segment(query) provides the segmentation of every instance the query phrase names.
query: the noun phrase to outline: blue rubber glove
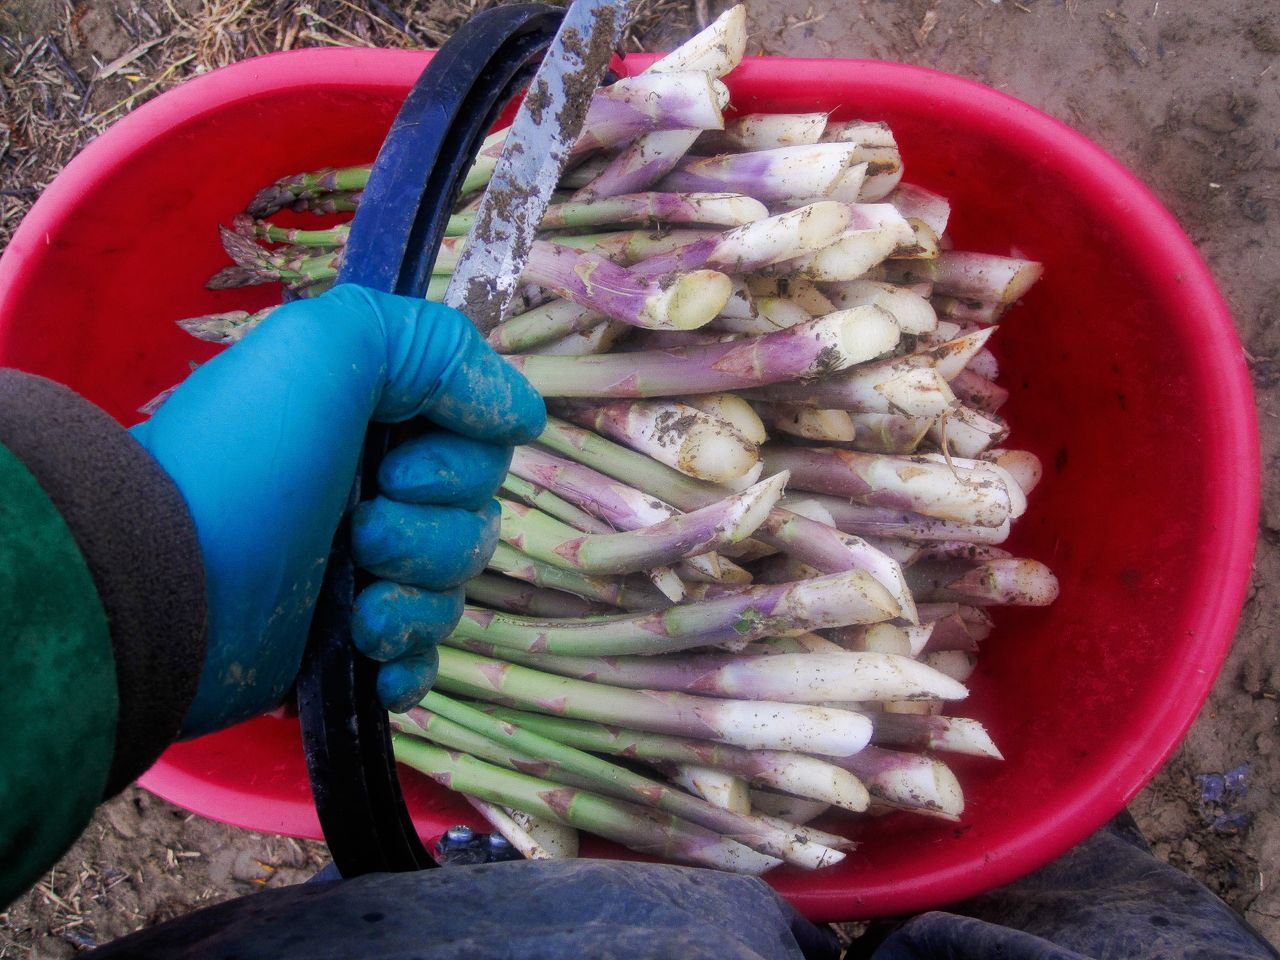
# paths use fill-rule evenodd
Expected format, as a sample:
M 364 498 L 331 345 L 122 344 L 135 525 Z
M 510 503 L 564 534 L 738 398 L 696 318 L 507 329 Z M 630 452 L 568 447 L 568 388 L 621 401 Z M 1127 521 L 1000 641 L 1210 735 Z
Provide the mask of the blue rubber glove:
M 393 709 L 418 700 L 434 678 L 434 643 L 455 625 L 462 609 L 461 583 L 480 570 L 497 542 L 497 510 L 491 499 L 506 470 L 512 446 L 535 438 L 545 422 L 544 403 L 523 377 L 496 355 L 462 314 L 439 305 L 387 295 L 352 286 L 340 286 L 321 297 L 281 307 L 239 344 L 197 369 L 149 420 L 131 431 L 172 476 L 191 510 L 204 559 L 209 607 L 208 650 L 197 695 L 183 724 L 184 737 L 209 732 L 258 714 L 279 702 L 296 678 L 333 533 L 343 510 L 370 419 L 396 423 L 420 415 L 440 427 L 391 459 L 383 476 L 412 473 L 412 481 L 360 508 L 352 524 L 356 560 L 396 582 L 376 583 L 358 596 L 353 625 L 357 645 L 382 661 L 378 695 Z M 418 618 L 392 635 L 383 629 L 406 618 L 387 614 L 407 606 Z M 404 529 L 412 529 L 413 557 L 397 552 Z

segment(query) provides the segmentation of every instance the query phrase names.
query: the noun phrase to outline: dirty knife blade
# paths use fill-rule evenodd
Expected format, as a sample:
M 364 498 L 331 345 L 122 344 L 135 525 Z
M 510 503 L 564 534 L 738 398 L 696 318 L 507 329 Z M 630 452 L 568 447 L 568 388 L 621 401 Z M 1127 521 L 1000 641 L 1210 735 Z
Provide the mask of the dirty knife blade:
M 445 303 L 467 314 L 480 331 L 487 334 L 500 321 L 517 288 L 537 230 L 577 138 L 592 97 L 623 34 L 637 0 L 574 0 L 534 79 L 506 137 L 505 145 L 477 210 L 463 250 L 445 294 Z

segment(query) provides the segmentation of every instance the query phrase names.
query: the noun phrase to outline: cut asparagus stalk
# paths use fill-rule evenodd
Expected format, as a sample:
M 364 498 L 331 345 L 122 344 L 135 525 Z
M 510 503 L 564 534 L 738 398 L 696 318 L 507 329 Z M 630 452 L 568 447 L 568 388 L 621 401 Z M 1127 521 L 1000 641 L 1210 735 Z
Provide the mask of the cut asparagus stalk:
M 744 193 L 766 202 L 806 201 L 830 195 L 842 175 L 859 161 L 855 159 L 856 148 L 844 143 L 813 143 L 808 145 L 754 151 L 749 154 L 724 154 L 706 157 L 683 157 L 659 184 L 660 188 L 675 191 L 730 191 Z
M 978 648 L 978 643 L 959 614 L 949 614 L 930 623 L 931 631 L 924 652 L 934 652 L 946 650 L 961 650 L 974 653 Z
M 527 351 L 578 331 L 593 328 L 606 318 L 605 314 L 569 300 L 555 299 L 498 324 L 488 335 L 488 342 L 499 353 L 513 353 Z
M 929 428 L 929 435 L 942 450 L 963 458 L 975 458 L 1007 438 L 1009 433 L 1008 425 L 1002 420 L 987 416 L 978 411 L 962 405 L 958 405 L 947 414 L 937 419 Z
M 859 627 L 837 628 L 828 632 L 827 636 L 831 639 L 843 650 L 854 652 L 867 652 L 906 657 L 913 657 L 914 653 L 910 639 L 905 631 L 891 624 L 886 623 L 873 625 L 866 628 Z
M 916 701 L 887 702 L 877 705 L 863 705 L 867 706 L 880 706 L 879 713 L 919 717 L 928 717 L 942 714 L 943 702 L 939 700 L 920 700 Z
M 742 652 L 749 655 L 765 655 L 821 653 L 837 653 L 842 652 L 840 647 L 816 633 L 806 633 L 788 637 L 771 638 L 763 643 L 751 645 Z
M 920 544 L 909 562 L 913 564 L 923 561 L 942 560 L 979 562 L 997 559 L 1008 559 L 1013 557 L 1012 553 L 1001 548 L 983 544 L 975 544 L 965 541 L 939 542 Z
M 967 368 L 951 379 L 950 385 L 957 398 L 966 405 L 986 414 L 994 414 L 1002 407 L 1009 397 L 1009 391 L 1003 387 Z
M 850 207 L 833 201 L 822 201 L 701 238 L 686 245 L 641 261 L 633 269 L 642 276 L 659 277 L 704 268 L 739 274 L 752 272 L 765 266 L 821 249 L 834 240 L 851 223 Z
M 928 300 L 907 289 L 879 281 L 865 280 L 851 280 L 827 285 L 826 291 L 833 304 L 842 309 L 869 304 L 874 304 L 892 315 L 904 333 L 917 334 L 929 333 L 937 328 L 937 315 Z
M 863 158 L 858 165 L 863 171 L 862 180 L 856 192 L 850 194 L 840 193 L 841 198 L 863 202 L 874 202 L 882 200 L 900 183 L 904 168 L 896 149 L 879 148 L 870 150 L 860 150 L 856 156 Z
M 999 374 L 999 367 L 998 362 L 994 355 L 989 349 L 984 348 L 972 356 L 966 368 L 978 375 L 990 380 L 998 379 Z
M 956 650 L 936 651 L 927 653 L 922 657 L 922 661 L 934 669 L 960 682 L 966 682 L 976 668 L 977 662 L 976 658 L 971 652 Z
M 846 121 L 831 121 L 824 130 L 822 140 L 828 142 L 847 142 L 856 144 L 866 148 L 897 148 L 896 140 L 888 124 L 881 121 L 868 121 L 855 119 Z
M 625 149 L 576 195 L 575 200 L 587 197 L 604 197 L 643 190 L 666 174 L 696 141 L 699 130 L 655 132 L 642 136 Z M 746 37 L 745 6 L 738 4 L 720 16 L 707 28 L 649 67 L 648 72 L 701 70 L 715 77 L 724 76 L 740 62 L 745 51 Z
M 708 327 L 699 330 L 691 331 L 670 331 L 636 330 L 621 349 L 626 353 L 661 351 L 696 346 L 722 344 L 742 341 L 742 336 L 712 330 Z
M 680 402 L 696 408 L 706 414 L 717 417 L 729 424 L 751 443 L 756 444 L 763 443 L 767 438 L 767 433 L 761 420 L 748 402 L 732 393 L 714 393 L 678 398 Z
M 677 735 L 714 740 L 749 749 L 770 749 L 846 757 L 864 748 L 870 736 L 870 722 L 861 714 L 797 704 L 765 701 L 731 701 L 672 692 L 630 690 L 551 675 L 445 646 L 439 649 L 440 667 L 436 688 L 480 699 L 518 705 L 554 714 Z
M 541 588 L 502 577 L 481 573 L 464 584 L 466 596 L 472 603 L 523 615 L 542 617 L 580 617 L 600 614 L 609 611 L 608 607 L 591 602 L 572 594 L 549 588 Z
M 939 294 L 931 296 L 930 301 L 938 316 L 947 318 L 959 323 L 992 324 L 998 322 L 1003 314 L 1008 308 L 1009 304 L 965 299 Z
M 544 356 L 583 356 L 607 353 L 618 339 L 631 328 L 624 324 L 607 320 L 588 329 L 572 333 L 553 341 L 530 348 L 529 353 Z
M 842 498 L 816 495 L 814 499 L 831 512 L 837 529 L 861 537 L 874 537 L 903 539 L 915 541 L 969 540 L 975 543 L 1002 543 L 1009 537 L 1010 526 L 1007 520 L 999 526 L 993 527 L 942 520 L 905 510 L 886 507 L 871 507 Z M 789 503 L 784 497 L 783 507 Z
M 996 759 L 1004 758 L 982 724 L 973 719 L 938 716 L 925 716 L 891 713 L 877 713 L 871 715 L 873 726 L 872 742 L 878 746 L 910 750 L 938 750 Z
M 679 568 L 682 577 L 696 583 L 713 583 L 729 585 L 746 585 L 754 582 L 751 573 L 727 558 L 715 553 L 709 553 L 698 557 L 690 558 L 682 563 Z
M 905 573 L 916 595 L 933 601 L 952 601 L 981 606 L 996 604 L 1035 606 L 1049 605 L 1057 598 L 1059 590 L 1057 579 L 1045 565 L 1035 560 L 1013 558 L 992 560 L 975 565 L 953 561 L 927 562 L 914 564 Z
M 733 288 L 729 277 L 711 270 L 698 270 L 675 277 L 665 286 L 648 280 L 598 255 L 543 241 L 534 241 L 524 275 L 528 280 L 555 292 L 559 296 L 628 324 L 649 328 L 682 330 L 698 328 L 715 317 L 728 300 Z
M 599 517 L 582 510 L 545 489 L 509 473 L 501 487 L 525 503 L 582 533 L 614 535 L 615 529 Z M 661 565 L 645 566 L 644 573 L 665 597 L 673 602 L 680 602 L 685 597 L 685 588 L 679 577 L 669 566 Z M 519 609 L 515 612 L 533 612 Z M 510 606 L 501 609 L 513 610 Z
M 682 133 L 689 129 L 719 129 L 723 127 L 722 109 L 726 105 L 722 87 L 703 70 L 646 71 L 643 75 L 626 78 L 599 88 L 594 92 L 578 138 L 571 153 L 571 162 L 579 161 L 594 150 L 612 147 L 638 136 L 661 135 L 661 130 Z M 482 189 L 489 181 L 506 139 L 505 131 L 489 137 L 463 183 L 462 194 Z
M 832 191 L 841 175 L 858 162 L 855 158 L 857 149 L 850 144 L 824 143 L 709 157 L 683 157 L 660 183 L 660 189 L 678 191 L 727 191 L 743 193 L 768 203 L 825 197 Z
M 467 648 L 544 672 L 629 689 L 674 691 L 734 699 L 805 703 L 932 699 L 961 700 L 968 694 L 962 684 L 906 656 L 867 652 L 806 653 L 763 656 L 723 655 L 696 655 L 652 657 L 571 657 L 526 653 L 472 642 Z
M 936 293 L 962 298 L 1008 304 L 1022 297 L 1042 274 L 1044 266 L 1035 262 L 1017 258 L 961 251 L 943 251 L 935 261 L 895 261 L 884 264 L 884 278 L 890 282 L 912 282 L 923 279 L 933 282 Z
M 660 255 L 716 233 L 706 229 L 690 229 L 658 230 L 647 228 L 570 236 L 564 235 L 555 237 L 556 243 L 578 249 L 592 251 L 620 264 L 631 265 L 650 257 Z
M 634 578 L 595 577 L 540 561 L 500 541 L 488 564 L 488 568 L 525 582 L 541 587 L 562 590 L 586 598 L 630 610 L 655 610 L 668 606 L 667 598 L 644 582 Z
M 750 751 L 708 741 L 653 733 L 561 717 L 553 717 L 502 708 L 493 708 L 488 712 L 552 739 L 584 750 L 654 762 L 690 763 L 722 769 L 740 776 L 755 784 L 856 812 L 866 809 L 868 794 L 857 778 L 844 769 L 806 755 L 768 750 Z
M 742 815 L 750 815 L 751 811 L 748 785 L 745 780 L 727 772 L 713 768 L 694 764 L 675 764 L 671 780 L 694 795 L 715 806 Z
M 838 507 L 845 518 L 844 534 L 828 525 L 787 511 L 772 510 L 757 534 L 802 560 L 830 574 L 845 570 L 866 570 L 884 587 L 907 618 L 914 619 L 914 606 L 897 564 L 854 536 L 864 532 L 910 536 L 928 539 L 955 539 L 960 531 L 978 538 L 1008 537 L 1007 527 L 994 529 L 954 526 L 924 517 L 904 519 L 900 511 L 849 505 L 834 499 L 832 506 L 825 506 L 829 516 Z M 624 477 L 682 509 L 693 509 L 715 500 L 720 494 L 717 487 L 691 479 L 645 456 L 619 446 L 595 434 L 549 418 L 548 425 L 538 442 L 611 476 Z M 564 492 L 562 482 L 547 483 Z M 521 460 L 521 452 L 517 451 L 515 464 Z
M 722 129 L 724 125 L 717 92 L 712 86 L 713 80 L 705 71 L 648 72 L 635 76 L 622 78 L 595 91 L 582 126 L 582 130 L 573 148 L 573 155 L 580 156 L 594 150 L 612 148 L 646 133 L 659 130 Z
M 777 381 L 822 376 L 877 357 L 894 347 L 900 335 L 897 326 L 887 314 L 875 307 L 860 307 L 801 324 L 780 332 L 733 343 L 573 359 L 522 355 L 508 358 L 545 397 L 649 397 L 718 392 L 766 385 Z
M 970 329 L 948 320 L 939 320 L 934 330 L 924 335 L 917 336 L 914 353 L 927 353 L 931 350 L 951 340 L 961 337 Z M 886 285 L 898 289 L 907 290 L 907 287 L 895 287 L 891 284 Z
M 855 436 L 851 444 L 853 449 L 871 453 L 909 455 L 914 453 L 936 422 L 936 418 L 921 418 L 896 414 L 876 413 L 858 413 L 850 415 L 855 429 Z
M 949 381 L 959 374 L 978 352 L 982 350 L 996 328 L 985 328 L 946 342 L 928 351 L 927 355 L 940 375 Z
M 936 259 L 941 251 L 941 245 L 938 237 L 922 220 L 907 218 L 908 223 L 914 235 L 914 241 L 909 244 L 900 245 L 889 256 L 894 259 L 922 259 L 929 260 Z
M 591 574 L 625 573 L 667 564 L 736 543 L 748 537 L 759 526 L 781 494 L 787 475 L 781 472 L 739 494 L 690 513 L 678 515 L 659 524 L 637 530 L 606 534 L 584 534 L 534 509 L 502 499 L 501 539 L 535 558 L 554 565 Z
M 603 172 L 609 164 L 612 158 L 607 154 L 602 154 L 587 158 L 575 167 L 567 170 L 562 174 L 558 187 L 563 191 L 571 191 L 580 190 L 587 186 Z M 665 137 L 677 131 L 665 131 L 645 135 L 638 140 L 644 140 L 650 137 Z
M 913 622 L 917 617 L 915 605 L 899 564 L 856 536 L 841 531 L 826 523 L 814 520 L 787 509 L 773 509 L 756 533 L 757 538 L 814 567 L 826 575 L 848 570 L 861 570 L 868 573 L 887 590 L 901 608 L 901 616 Z
M 597 176 L 573 195 L 574 203 L 643 191 L 657 184 L 668 174 L 693 145 L 699 135 L 699 130 L 673 130 L 647 134 L 639 138 L 613 158 Z M 684 191 L 689 192 L 723 192 L 716 188 L 704 191 Z
M 689 477 L 649 457 L 608 440 L 591 431 L 580 428 L 553 417 L 548 417 L 547 426 L 536 442 L 561 457 L 635 487 L 645 495 L 653 497 L 682 510 L 693 510 L 717 501 L 725 496 L 725 488 Z M 543 484 L 558 490 L 568 499 L 583 505 L 566 491 L 561 481 Z M 522 456 L 518 450 L 514 462 L 519 462 Z
M 973 459 L 941 453 L 923 453 L 918 455 L 918 459 L 928 460 L 952 468 L 962 468 L 990 478 L 1008 491 L 1010 506 L 1010 519 L 1016 519 L 1025 513 L 1027 506 L 1025 493 L 1015 479 L 1002 467 L 993 461 L 982 459 Z
M 440 748 L 409 735 L 397 734 L 392 738 L 396 759 L 428 776 L 445 787 L 498 804 L 523 809 L 539 817 L 583 829 L 645 853 L 680 862 L 759 875 L 780 862 L 676 817 L 488 764 L 461 753 Z
M 773 269 L 798 275 L 816 281 L 849 281 L 861 277 L 901 247 L 913 245 L 915 237 L 909 223 L 889 204 L 855 204 L 850 207 L 858 212 L 849 228 L 831 243 L 813 254 L 780 264 Z
M 905 218 L 917 219 L 928 225 L 935 235 L 941 236 L 945 233 L 950 213 L 950 203 L 946 198 L 920 187 L 901 182 L 885 199 L 894 205 Z
M 583 401 L 560 401 L 556 410 L 570 420 L 614 439 L 690 476 L 715 483 L 725 483 L 745 475 L 759 460 L 758 448 L 727 421 L 686 404 L 672 401 L 648 401 L 619 400 L 609 403 L 594 403 Z
M 960 818 L 964 808 L 963 792 L 952 771 L 942 762 L 926 756 L 869 746 L 858 753 L 832 761 L 856 775 L 867 787 L 872 797 L 895 808 L 927 812 L 952 820 Z
M 582 532 L 589 533 L 614 533 L 614 528 L 596 516 L 584 511 L 541 486 L 509 473 L 503 480 L 501 489 L 517 499 Z
M 830 849 L 848 851 L 856 848 L 858 844 L 848 838 L 806 825 L 798 824 L 788 819 L 753 813 L 755 817 L 793 836 L 800 841 L 817 844 Z
M 747 278 L 747 287 L 753 296 L 777 298 L 790 300 L 813 316 L 823 316 L 838 309 L 813 282 L 800 277 L 779 277 L 757 274 Z
M 774 401 L 863 413 L 901 414 L 921 418 L 931 418 L 942 414 L 955 402 L 955 396 L 946 382 L 931 365 L 927 357 L 915 355 L 883 362 L 865 364 L 843 372 L 800 383 L 782 382 L 769 385 L 768 390 L 747 394 Z
M 759 638 L 826 627 L 891 619 L 902 612 L 899 605 L 878 581 L 864 571 L 850 571 L 801 582 L 738 588 L 731 594 L 644 613 L 574 619 L 541 620 L 499 613 L 467 605 L 450 641 L 490 644 L 524 652 L 585 656 L 647 655 L 712 645 L 741 646 Z
M 759 815 L 775 817 L 797 825 L 802 826 L 826 812 L 829 808 L 828 803 L 760 790 L 752 789 L 749 795 L 753 810 Z
M 829 442 L 848 442 L 854 440 L 855 430 L 849 414 L 842 410 L 826 410 L 761 401 L 757 401 L 755 408 L 763 421 L 778 432 L 811 440 Z
M 761 449 L 768 472 L 789 470 L 794 488 L 849 498 L 865 505 L 902 509 L 949 521 L 997 528 L 1011 516 L 1010 493 L 1000 477 L 983 470 L 936 463 L 924 457 L 899 457 L 836 449 L 768 446 Z
M 708 325 L 708 329 L 751 335 L 759 335 L 786 329 L 809 320 L 814 316 L 796 301 L 777 297 L 761 297 L 754 300 L 756 311 L 754 316 L 741 318 L 724 316 L 723 313 Z
M 547 821 L 543 821 L 522 812 L 517 812 L 472 796 L 465 796 L 466 800 L 478 811 L 495 830 L 504 836 L 523 857 L 530 860 L 571 858 L 578 855 L 577 830 Z
M 584 510 L 602 519 L 616 529 L 631 530 L 660 523 L 678 515 L 679 511 L 658 499 L 612 479 L 590 468 L 556 456 L 536 447 L 516 447 L 511 466 L 512 473 L 543 487 L 556 490 L 559 495 Z
M 555 858 L 573 858 L 578 856 L 579 844 L 579 834 L 576 829 L 556 823 L 548 819 L 536 817 L 523 811 L 510 808 L 503 808 L 515 823 Z
M 742 115 L 725 123 L 724 131 L 708 131 L 700 136 L 694 147 L 695 152 L 708 154 L 764 150 L 774 148 L 819 143 L 827 123 L 827 113 L 781 114 L 755 113 Z
M 642 806 L 654 807 L 735 840 L 758 851 L 813 870 L 842 859 L 826 848 L 790 837 L 772 825 L 749 816 L 749 804 L 746 812 L 724 809 L 619 766 L 436 693 L 429 693 L 424 702 L 426 709 L 414 708 L 399 722 L 402 729 L 412 723 L 434 740 L 493 762 Z
M 753 198 L 733 193 L 676 193 L 646 192 L 599 199 L 580 203 L 570 202 L 550 205 L 540 225 L 541 229 L 578 228 L 597 225 L 607 226 L 624 223 L 687 223 L 735 227 L 768 218 L 768 211 L 764 204 Z
M 716 77 L 723 77 L 733 70 L 743 58 L 747 42 L 746 13 L 745 5 L 737 4 L 722 14 L 706 28 L 651 65 L 649 71 L 669 71 L 702 70 Z
M 1036 455 L 1028 451 L 999 449 L 987 451 L 982 457 L 1002 468 L 1017 484 L 1025 495 L 1029 495 L 1041 480 L 1043 473 L 1042 464 Z

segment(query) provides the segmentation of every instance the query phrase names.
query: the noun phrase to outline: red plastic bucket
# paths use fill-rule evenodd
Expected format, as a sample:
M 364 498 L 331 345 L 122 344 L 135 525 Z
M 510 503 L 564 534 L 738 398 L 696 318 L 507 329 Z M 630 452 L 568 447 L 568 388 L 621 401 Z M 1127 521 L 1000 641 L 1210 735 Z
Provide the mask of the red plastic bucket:
M 956 761 L 969 806 L 960 825 L 898 815 L 866 822 L 860 848 L 838 867 L 814 874 L 779 869 L 769 880 L 814 919 L 848 919 L 920 911 L 1017 878 L 1066 849 L 1118 811 L 1156 771 L 1192 723 L 1226 654 L 1249 574 L 1258 502 L 1258 447 L 1253 397 L 1232 321 L 1196 251 L 1165 209 L 1128 173 L 1093 144 L 1040 112 L 986 87 L 919 68 L 861 61 L 754 59 L 730 78 L 735 109 L 817 110 L 890 121 L 905 156 L 909 180 L 951 197 L 956 246 L 1001 253 L 1016 249 L 1046 264 L 1045 276 L 996 336 L 1015 444 L 1040 454 L 1047 472 L 1012 540 L 1017 552 L 1049 563 L 1061 579 L 1061 599 L 1049 609 L 999 611 L 963 712 L 986 721 L 1008 759 L 1003 763 Z M 202 283 L 225 262 L 214 228 L 239 212 L 256 189 L 282 173 L 370 159 L 426 54 L 367 50 L 309 50 L 253 60 L 203 76 L 147 104 L 103 135 L 74 160 L 30 212 L 0 264 L 0 362 L 63 380 L 129 424 L 138 406 L 214 352 L 172 325 L 181 316 L 270 303 L 274 290 L 207 292 Z M 294 722 L 266 718 L 171 749 L 142 781 L 150 790 L 202 814 L 254 829 L 319 837 Z M 407 791 L 425 836 L 456 822 L 477 822 L 467 804 L 408 774 Z M 632 56 L 621 70 L 636 73 L 649 59 Z

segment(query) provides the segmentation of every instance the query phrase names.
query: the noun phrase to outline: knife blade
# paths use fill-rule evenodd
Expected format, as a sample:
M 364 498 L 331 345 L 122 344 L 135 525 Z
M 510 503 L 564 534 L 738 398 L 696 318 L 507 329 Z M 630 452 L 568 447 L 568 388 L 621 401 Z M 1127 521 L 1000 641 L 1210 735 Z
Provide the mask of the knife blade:
M 516 290 L 537 230 L 580 131 L 593 95 L 629 22 L 637 0 L 574 0 L 514 119 L 445 294 L 445 303 L 467 314 L 480 331 L 487 334 L 500 321 Z

